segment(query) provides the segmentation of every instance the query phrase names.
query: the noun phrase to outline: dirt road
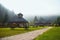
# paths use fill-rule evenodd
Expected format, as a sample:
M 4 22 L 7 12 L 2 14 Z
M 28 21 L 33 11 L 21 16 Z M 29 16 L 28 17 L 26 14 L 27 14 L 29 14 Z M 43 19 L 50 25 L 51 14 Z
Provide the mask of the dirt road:
M 49 28 L 44 28 L 42 29 L 29 32 L 17 35 L 8 37 L 2 38 L 0 38 L 0 40 L 32 40 L 39 35 L 43 34 L 43 33 L 52 28 L 53 27 L 47 27 Z

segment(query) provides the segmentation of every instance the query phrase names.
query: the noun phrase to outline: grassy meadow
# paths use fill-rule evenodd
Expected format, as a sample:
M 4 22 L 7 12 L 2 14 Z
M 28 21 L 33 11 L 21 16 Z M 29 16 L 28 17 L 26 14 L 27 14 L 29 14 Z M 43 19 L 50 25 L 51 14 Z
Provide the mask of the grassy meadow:
M 44 33 L 45 34 L 40 35 L 33 40 L 60 40 L 60 27 L 53 27 L 53 28 Z
M 13 30 L 10 29 L 12 28 L 0 28 L 0 38 L 10 36 L 19 34 L 31 31 L 41 29 L 44 27 L 31 27 L 27 30 L 26 30 L 23 28 L 16 28 Z

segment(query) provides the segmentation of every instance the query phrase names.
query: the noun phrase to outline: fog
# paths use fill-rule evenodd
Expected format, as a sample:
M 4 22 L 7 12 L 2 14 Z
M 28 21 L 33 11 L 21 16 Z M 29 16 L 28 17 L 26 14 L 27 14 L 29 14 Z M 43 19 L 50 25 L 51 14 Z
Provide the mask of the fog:
M 7 15 L 8 17 L 9 18 L 5 20 L 9 20 L 16 15 L 15 14 L 14 12 L 9 10 L 2 5 L 0 3 L 0 22 L 3 22 L 6 17 Z
M 15 12 L 15 14 L 17 14 L 21 12 L 24 16 L 24 17 L 33 16 L 37 16 L 35 15 L 40 16 L 47 16 L 56 15 L 60 15 L 60 0 L 0 0 L 0 3 L 6 7 L 8 9 Z

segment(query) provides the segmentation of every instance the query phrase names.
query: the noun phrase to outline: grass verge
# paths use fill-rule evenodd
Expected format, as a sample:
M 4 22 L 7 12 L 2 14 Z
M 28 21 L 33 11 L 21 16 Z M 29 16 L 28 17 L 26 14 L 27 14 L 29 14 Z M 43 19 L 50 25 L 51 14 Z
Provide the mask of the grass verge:
M 51 29 L 44 33 L 45 34 L 40 35 L 33 40 L 60 40 L 60 27 L 55 27 Z
M 26 30 L 23 28 L 16 28 L 13 30 L 10 29 L 12 28 L 0 28 L 0 38 L 10 36 L 19 34 L 31 31 L 36 30 L 44 28 L 43 27 L 31 28 L 33 27 L 29 28 L 30 29 Z

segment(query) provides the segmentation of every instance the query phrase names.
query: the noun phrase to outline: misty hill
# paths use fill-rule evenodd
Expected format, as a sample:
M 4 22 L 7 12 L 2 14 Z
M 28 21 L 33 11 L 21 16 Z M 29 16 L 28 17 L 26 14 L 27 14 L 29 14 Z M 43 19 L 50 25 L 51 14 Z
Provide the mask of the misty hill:
M 9 20 L 15 16 L 17 15 L 12 11 L 11 11 L 3 6 L 3 5 L 0 4 L 0 22 L 3 22 L 5 17 L 6 17 L 6 13 L 8 15 L 8 19 L 6 20 Z M 38 20 L 41 21 L 49 22 L 53 22 L 57 19 L 58 15 L 54 15 L 56 16 L 44 16 L 40 17 L 42 16 L 37 16 Z M 34 19 L 35 16 L 31 16 L 31 17 L 24 18 L 26 19 L 31 23 L 33 23 Z M 44 20 L 41 20 L 42 17 Z
M 6 20 L 8 20 L 15 16 L 15 13 L 12 11 L 11 11 L 3 6 L 4 5 L 0 4 L 0 22 L 3 22 L 5 18 L 6 14 L 8 17 L 8 19 Z
M 38 19 L 40 23 L 41 20 L 42 22 L 53 23 L 57 20 L 58 15 L 53 15 L 53 16 L 42 16 L 42 17 L 41 16 L 37 16 Z M 35 16 L 26 18 L 32 25 L 34 22 L 33 22 L 34 21 L 34 18 Z M 43 18 L 41 19 L 41 18 Z M 42 19 L 44 19 L 42 20 Z
M 50 16 L 48 17 L 49 16 L 43 18 L 48 22 L 52 23 L 55 22 L 58 16 Z

